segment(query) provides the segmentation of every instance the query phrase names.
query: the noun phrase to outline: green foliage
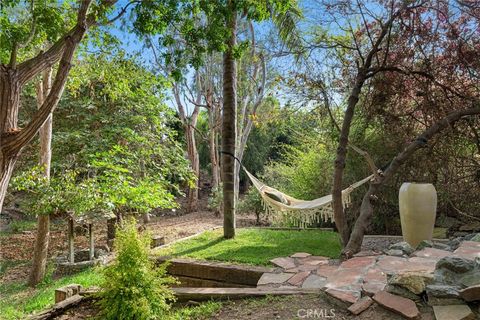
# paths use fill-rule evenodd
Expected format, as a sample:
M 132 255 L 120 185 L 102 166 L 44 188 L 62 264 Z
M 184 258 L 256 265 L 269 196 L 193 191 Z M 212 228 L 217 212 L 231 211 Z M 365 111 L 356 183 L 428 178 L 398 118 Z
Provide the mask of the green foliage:
M 215 301 L 208 301 L 196 306 L 183 307 L 176 310 L 172 310 L 171 320 L 204 320 L 211 319 L 215 313 L 219 311 L 222 305 L 221 302 Z
M 169 301 L 174 301 L 174 296 L 168 285 L 176 283 L 175 279 L 166 275 L 166 263 L 157 268 L 149 258 L 151 235 L 147 233 L 139 234 L 134 218 L 126 221 L 116 232 L 115 244 L 116 252 L 116 260 L 104 269 L 104 280 L 101 284 L 102 290 L 99 294 L 102 319 L 162 319 L 170 308 Z
M 24 283 L 16 282 L 0 284 L 0 313 L 1 319 L 10 320 L 27 318 L 29 314 L 34 313 L 51 306 L 54 304 L 54 291 L 58 288 L 73 283 L 79 284 L 86 288 L 97 285 L 102 279 L 102 275 L 94 269 L 88 269 L 77 274 L 57 279 L 48 278 L 33 290 Z
M 220 211 L 222 203 L 223 203 L 223 199 L 222 184 L 220 183 L 218 187 L 213 189 L 208 199 L 208 208 L 211 210 Z
M 240 201 L 238 205 L 238 212 L 242 214 L 255 213 L 257 225 L 260 223 L 260 218 L 261 214 L 264 210 L 263 205 L 262 198 L 260 194 L 256 188 L 252 186 L 248 190 Z
M 270 265 L 270 260 L 280 256 L 289 256 L 296 252 L 308 252 L 314 255 L 326 256 L 334 258 L 338 258 L 341 248 L 337 233 L 324 231 L 310 230 L 295 230 L 291 231 L 279 230 L 257 229 L 238 229 L 234 239 L 224 239 L 222 234 L 223 230 L 207 231 L 198 236 L 191 239 L 174 244 L 170 247 L 156 252 L 160 255 L 170 255 L 182 257 L 189 257 L 199 259 L 245 263 L 255 265 Z

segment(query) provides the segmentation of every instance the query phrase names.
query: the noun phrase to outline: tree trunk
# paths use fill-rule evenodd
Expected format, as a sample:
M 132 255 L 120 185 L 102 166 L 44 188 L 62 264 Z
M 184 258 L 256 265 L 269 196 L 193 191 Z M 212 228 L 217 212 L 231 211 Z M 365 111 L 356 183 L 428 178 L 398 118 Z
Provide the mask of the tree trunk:
M 46 266 L 48 258 L 48 251 L 50 231 L 50 220 L 48 215 L 44 215 L 40 214 L 37 219 L 37 231 L 29 282 L 29 286 L 35 286 L 42 280 L 45 275 Z M 40 145 L 40 155 L 39 164 L 43 170 L 43 174 L 48 180 L 50 177 L 51 158 L 52 120 L 52 116 L 50 116 L 39 131 Z M 39 109 L 42 106 L 51 88 L 51 84 L 52 68 L 48 68 L 43 74 L 43 78 L 41 82 L 37 83 L 37 105 Z
M 75 262 L 74 255 L 74 222 L 73 218 L 69 217 L 68 222 L 68 242 L 69 262 L 73 264 Z
M 185 124 L 185 134 L 187 143 L 187 149 L 188 157 L 190 161 L 192 170 L 195 176 L 195 185 L 189 188 L 188 193 L 188 197 L 187 212 L 194 212 L 198 210 L 198 200 L 199 180 L 200 176 L 199 163 L 199 157 L 195 137 L 195 132 L 193 124 Z
M 229 13 L 227 20 L 227 26 L 231 34 L 227 42 L 227 49 L 223 55 L 223 110 L 222 133 L 222 164 L 221 168 L 223 185 L 223 203 L 224 225 L 224 237 L 228 239 L 235 237 L 235 172 L 236 162 L 232 155 L 236 155 L 236 129 L 237 123 L 236 119 L 237 105 L 237 92 L 236 63 L 233 52 L 236 45 L 237 15 L 233 1 L 228 1 Z
M 445 129 L 450 128 L 452 124 L 468 116 L 478 116 L 480 113 L 480 107 L 474 107 L 472 108 L 453 112 L 448 115 L 427 129 L 412 142 L 401 152 L 395 157 L 385 171 L 380 179 L 375 181 L 370 184 L 369 189 L 363 198 L 360 210 L 360 215 L 356 221 L 349 240 L 346 246 L 342 252 L 342 256 L 348 259 L 356 253 L 360 251 L 366 228 L 369 226 L 371 218 L 373 215 L 373 205 L 371 202 L 372 197 L 376 196 L 384 184 L 396 174 L 399 169 L 405 162 L 409 158 L 418 150 L 426 145 L 431 138 Z
M 211 166 L 212 182 L 212 189 L 214 190 L 218 188 L 220 183 L 219 170 L 220 170 L 218 160 L 218 154 L 216 140 L 217 131 L 216 128 L 216 121 L 215 110 L 211 110 L 211 106 L 208 112 L 209 122 L 210 131 L 209 129 L 209 149 Z

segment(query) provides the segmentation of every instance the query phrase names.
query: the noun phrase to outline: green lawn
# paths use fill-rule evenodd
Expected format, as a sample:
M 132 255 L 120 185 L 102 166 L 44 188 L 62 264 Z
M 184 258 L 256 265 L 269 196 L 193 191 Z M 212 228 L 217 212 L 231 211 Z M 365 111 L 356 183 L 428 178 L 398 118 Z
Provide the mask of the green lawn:
M 198 236 L 191 239 L 179 242 L 165 249 L 158 250 L 155 254 L 179 257 L 188 257 L 201 259 L 245 263 L 255 265 L 269 265 L 269 260 L 277 257 L 288 256 L 296 252 L 306 252 L 316 255 L 325 256 L 335 258 L 339 256 L 341 248 L 339 238 L 337 233 L 327 231 L 305 230 L 295 230 L 291 231 L 279 230 L 257 229 L 238 229 L 235 239 L 227 240 L 223 239 L 223 229 L 217 229 L 217 230 L 205 232 Z

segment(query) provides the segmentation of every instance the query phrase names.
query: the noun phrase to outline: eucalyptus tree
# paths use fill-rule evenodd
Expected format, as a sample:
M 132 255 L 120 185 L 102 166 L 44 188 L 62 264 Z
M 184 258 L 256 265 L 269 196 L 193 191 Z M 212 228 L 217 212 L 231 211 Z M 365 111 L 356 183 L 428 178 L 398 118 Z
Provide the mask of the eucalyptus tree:
M 206 54 L 210 52 L 223 52 L 222 113 L 221 157 L 221 172 L 223 189 L 224 238 L 231 238 L 235 237 L 235 184 L 237 144 L 237 65 L 236 61 L 241 55 L 246 43 L 238 41 L 238 26 L 240 21 L 258 22 L 270 19 L 279 26 L 280 33 L 286 42 L 291 44 L 296 42 L 294 26 L 295 18 L 300 15 L 296 0 L 241 1 L 237 0 L 200 2 L 185 0 L 181 1 L 144 1 L 145 6 L 140 7 L 136 14 L 136 25 L 140 32 L 150 34 L 162 34 L 169 25 L 175 24 L 188 45 L 184 51 L 176 52 L 176 56 L 189 52 L 191 57 L 187 63 L 196 68 L 203 64 Z M 171 36 L 165 35 L 159 39 L 162 45 L 167 46 L 174 41 Z
M 1 41 L 0 54 L 0 105 L 0 209 L 3 204 L 9 182 L 16 162 L 23 148 L 30 142 L 52 113 L 61 97 L 72 65 L 72 61 L 79 44 L 89 29 L 107 21 L 105 17 L 115 4 L 116 0 L 83 0 L 78 2 L 38 1 L 28 1 L 14 0 L 12 1 L 3 1 L 0 10 L 0 37 Z M 58 63 L 57 70 L 49 93 L 42 105 L 23 128 L 19 128 L 18 123 L 19 110 L 21 106 L 20 95 L 25 85 L 39 74 Z M 44 51 L 33 50 L 47 41 L 52 44 Z

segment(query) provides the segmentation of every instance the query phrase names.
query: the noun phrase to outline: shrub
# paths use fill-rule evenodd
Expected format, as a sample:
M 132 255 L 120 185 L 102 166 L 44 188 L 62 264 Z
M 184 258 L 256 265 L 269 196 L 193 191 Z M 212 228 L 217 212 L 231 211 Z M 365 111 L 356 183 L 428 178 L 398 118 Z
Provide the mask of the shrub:
M 104 269 L 104 278 L 99 295 L 100 299 L 99 304 L 101 308 L 101 319 L 137 319 L 141 320 L 160 319 L 167 317 L 170 308 L 169 301 L 174 301 L 174 295 L 168 285 L 177 282 L 174 278 L 166 275 L 166 263 L 157 268 L 149 258 L 151 236 L 147 233 L 139 234 L 134 219 L 127 219 L 121 227 L 117 229 L 115 242 L 116 254 L 116 260 Z
M 259 225 L 260 223 L 260 218 L 264 210 L 263 204 L 261 196 L 256 188 L 251 185 L 248 190 L 244 196 L 240 201 L 238 206 L 238 210 L 240 214 L 255 213 L 256 217 L 256 224 Z

